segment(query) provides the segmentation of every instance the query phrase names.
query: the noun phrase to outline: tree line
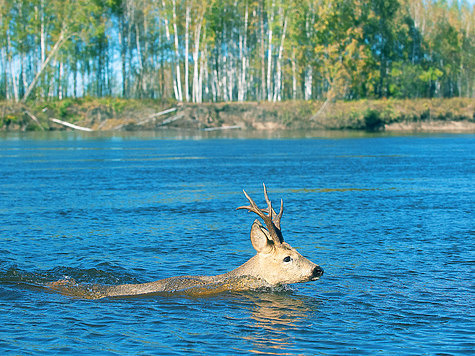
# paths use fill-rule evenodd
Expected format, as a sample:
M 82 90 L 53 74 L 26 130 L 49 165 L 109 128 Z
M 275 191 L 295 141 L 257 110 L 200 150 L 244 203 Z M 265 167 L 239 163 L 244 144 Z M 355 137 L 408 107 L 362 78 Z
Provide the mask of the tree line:
M 0 0 L 0 98 L 17 101 L 74 98 L 87 96 L 106 97 L 173 99 L 186 102 L 221 101 L 279 101 L 291 99 L 348 100 L 371 98 L 474 97 L 475 59 L 474 7 L 463 1 L 424 0 L 70 0 Z

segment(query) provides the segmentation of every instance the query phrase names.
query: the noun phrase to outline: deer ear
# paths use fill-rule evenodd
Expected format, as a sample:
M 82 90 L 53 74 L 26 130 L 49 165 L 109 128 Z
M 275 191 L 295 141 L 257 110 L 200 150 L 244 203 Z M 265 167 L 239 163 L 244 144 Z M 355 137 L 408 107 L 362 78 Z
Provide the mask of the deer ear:
M 258 253 L 269 253 L 273 250 L 274 246 L 272 239 L 267 231 L 257 219 L 256 219 L 253 224 L 251 228 L 251 241 L 253 246 Z

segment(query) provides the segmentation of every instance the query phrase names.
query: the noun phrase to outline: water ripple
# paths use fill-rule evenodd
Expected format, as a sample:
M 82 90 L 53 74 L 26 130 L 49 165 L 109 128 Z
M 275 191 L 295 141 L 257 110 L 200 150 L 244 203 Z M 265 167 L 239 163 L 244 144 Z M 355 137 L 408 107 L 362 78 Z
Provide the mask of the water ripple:
M 280 355 L 411 354 L 472 354 L 474 346 L 472 326 L 475 312 L 473 305 L 473 214 L 475 183 L 473 135 L 339 137 L 292 139 L 167 140 L 161 137 L 117 137 L 101 138 L 62 133 L 44 140 L 28 136 L 0 140 L 0 324 L 0 353 L 5 354 L 85 353 L 90 354 L 276 354 Z M 321 281 L 284 288 L 246 292 L 226 292 L 214 295 L 151 295 L 134 298 L 88 300 L 72 298 L 45 290 L 44 283 L 70 278 L 82 284 L 106 284 L 140 283 L 180 275 L 216 275 L 237 267 L 255 254 L 248 237 L 254 214 L 233 210 L 246 202 L 242 187 L 263 206 L 262 182 L 266 182 L 272 200 L 284 199 L 283 233 L 285 240 L 326 271 Z

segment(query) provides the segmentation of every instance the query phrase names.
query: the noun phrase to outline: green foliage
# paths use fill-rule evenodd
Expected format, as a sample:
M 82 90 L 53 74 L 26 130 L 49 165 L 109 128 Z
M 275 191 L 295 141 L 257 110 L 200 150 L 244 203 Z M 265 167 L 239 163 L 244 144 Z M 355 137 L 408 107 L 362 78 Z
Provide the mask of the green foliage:
M 64 99 L 66 100 L 59 101 L 57 105 L 56 106 L 58 113 L 58 114 L 61 118 L 65 118 L 68 114 L 68 110 L 71 105 L 73 104 L 73 100 L 71 99 Z
M 199 100 L 210 101 L 309 99 L 330 101 L 383 98 L 404 98 L 475 97 L 475 19 L 474 8 L 465 1 L 413 0 L 247 0 L 241 1 L 125 0 L 3 0 L 0 9 L 0 99 L 16 100 L 27 99 L 39 101 L 92 96 L 107 99 L 103 104 L 121 113 L 126 105 L 112 97 L 173 100 L 179 87 L 191 94 L 192 90 L 200 91 Z M 69 107 L 64 102 L 58 110 L 58 116 L 67 115 Z M 188 44 L 188 56 L 185 57 L 185 40 Z M 186 21 L 187 11 L 193 15 Z
M 364 125 L 366 130 L 369 131 L 378 131 L 385 127 L 384 126 L 385 120 L 381 119 L 380 112 L 375 110 L 367 110 L 365 114 L 364 115 Z

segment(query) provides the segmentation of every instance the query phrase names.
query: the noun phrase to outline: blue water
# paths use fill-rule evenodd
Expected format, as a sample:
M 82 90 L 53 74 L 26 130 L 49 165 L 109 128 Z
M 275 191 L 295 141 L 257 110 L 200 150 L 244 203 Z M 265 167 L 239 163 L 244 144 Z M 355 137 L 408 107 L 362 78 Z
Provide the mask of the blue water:
M 423 136 L 347 135 L 267 138 L 214 138 L 191 134 L 164 134 L 97 137 L 70 133 L 2 135 L 0 144 L 0 354 L 60 354 L 224 354 L 331 355 L 356 354 L 474 354 L 474 278 L 475 135 L 427 135 Z M 112 284 L 146 282 L 177 275 L 213 275 L 223 273 L 242 264 L 255 254 L 248 236 L 254 215 L 234 208 L 247 203 L 242 188 L 263 206 L 262 182 L 266 182 L 271 200 L 277 203 L 283 197 L 285 208 L 282 224 L 284 239 L 306 257 L 323 267 L 325 275 L 318 281 L 263 292 L 227 293 L 206 297 L 158 296 L 93 300 L 83 300 L 57 294 L 40 287 L 46 282 L 70 276 L 79 282 Z

